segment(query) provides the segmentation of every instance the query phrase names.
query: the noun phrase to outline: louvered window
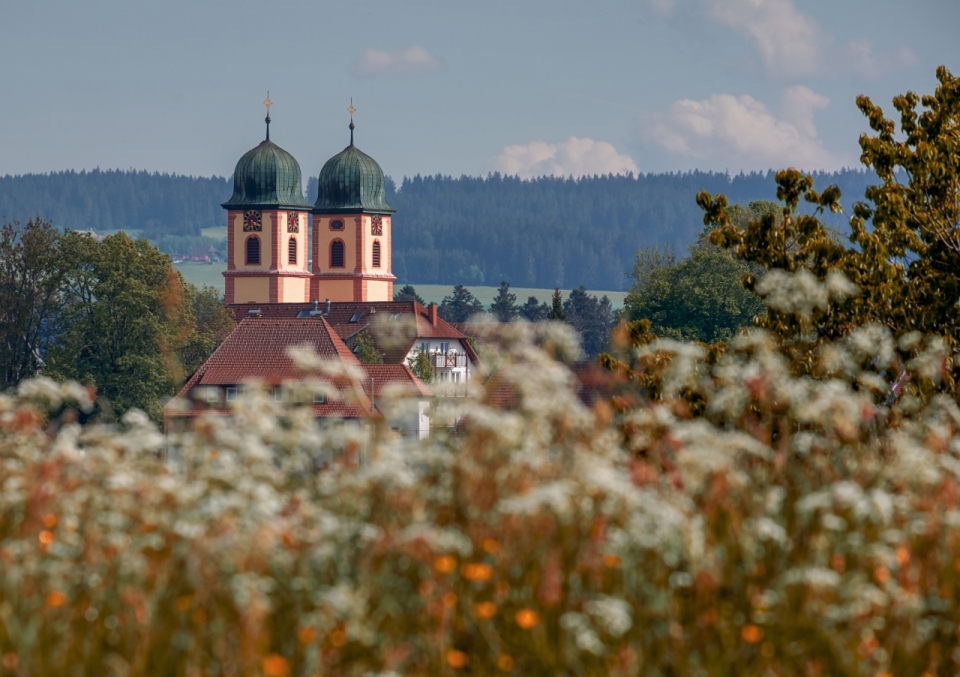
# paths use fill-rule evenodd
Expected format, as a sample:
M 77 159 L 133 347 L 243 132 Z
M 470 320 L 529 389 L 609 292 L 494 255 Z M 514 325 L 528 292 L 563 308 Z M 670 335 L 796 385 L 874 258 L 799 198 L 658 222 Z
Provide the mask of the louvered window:
M 296 238 L 290 238 L 288 246 L 288 262 L 291 264 L 297 264 L 297 243 Z
M 375 240 L 373 244 L 372 251 L 372 266 L 378 269 L 381 265 L 381 248 L 379 240 Z
M 260 265 L 260 240 L 256 237 L 249 237 L 246 242 L 246 264 L 251 265 Z
M 338 240 L 331 243 L 330 256 L 330 268 L 344 268 L 344 245 L 342 241 Z

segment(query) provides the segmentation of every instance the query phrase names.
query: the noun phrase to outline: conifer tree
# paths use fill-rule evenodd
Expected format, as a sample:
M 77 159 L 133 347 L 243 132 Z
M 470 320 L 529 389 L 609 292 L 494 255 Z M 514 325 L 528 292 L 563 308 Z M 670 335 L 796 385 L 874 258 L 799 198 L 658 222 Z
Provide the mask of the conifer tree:
M 464 285 L 455 285 L 452 295 L 444 297 L 438 309 L 438 313 L 441 318 L 449 322 L 460 323 L 467 322 L 471 317 L 485 311 L 482 304 Z
M 535 296 L 530 296 L 525 304 L 518 308 L 520 316 L 531 322 L 536 322 L 546 320 L 550 313 L 550 307 L 544 302 L 540 302 Z
M 415 301 L 423 306 L 427 305 L 425 301 L 417 292 L 413 285 L 407 284 L 402 287 L 399 291 L 395 292 L 393 300 L 396 302 L 404 302 Z
M 491 304 L 489 310 L 500 322 L 510 322 L 517 318 L 519 311 L 516 305 L 516 295 L 510 292 L 510 285 L 507 281 L 502 281 L 497 295 Z
M 566 321 L 566 314 L 564 310 L 563 296 L 559 288 L 555 288 L 552 298 L 551 307 L 548 315 L 548 319 L 558 321 Z

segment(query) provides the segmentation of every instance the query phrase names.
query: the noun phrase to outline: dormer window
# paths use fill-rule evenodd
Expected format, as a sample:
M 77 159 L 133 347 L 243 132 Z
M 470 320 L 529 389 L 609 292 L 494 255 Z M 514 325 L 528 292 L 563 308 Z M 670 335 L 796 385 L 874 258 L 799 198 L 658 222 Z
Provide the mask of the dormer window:
M 349 323 L 358 323 L 361 318 L 363 314 L 362 312 L 357 312 L 352 315 L 349 321 Z

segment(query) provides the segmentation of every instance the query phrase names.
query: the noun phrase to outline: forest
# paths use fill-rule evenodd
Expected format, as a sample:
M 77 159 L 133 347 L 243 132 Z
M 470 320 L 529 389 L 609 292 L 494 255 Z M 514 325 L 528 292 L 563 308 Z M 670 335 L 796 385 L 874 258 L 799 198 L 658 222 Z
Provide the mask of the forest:
M 387 183 L 388 201 L 395 209 L 394 273 L 403 283 L 494 285 L 505 279 L 518 287 L 574 287 L 582 284 L 589 289 L 620 290 L 627 288 L 636 250 L 663 244 L 682 254 L 703 230 L 702 213 L 692 197 L 699 191 L 725 194 L 733 204 L 768 199 L 775 190 L 773 171 L 736 174 L 697 172 L 573 178 L 549 177 L 527 180 L 495 174 L 484 177 L 417 176 Z M 166 254 L 181 255 L 218 242 L 202 236 L 202 229 L 226 224 L 220 203 L 230 195 L 230 180 L 218 177 L 201 178 L 155 173 L 98 169 L 0 177 L 0 222 L 29 219 L 40 214 L 59 228 L 105 232 L 124 230 L 148 238 Z M 847 199 L 860 199 L 877 177 L 867 169 L 813 174 L 817 188 L 835 183 Z M 824 220 L 833 227 L 845 228 L 844 215 L 828 215 Z M 307 181 L 307 198 L 316 198 L 316 176 Z

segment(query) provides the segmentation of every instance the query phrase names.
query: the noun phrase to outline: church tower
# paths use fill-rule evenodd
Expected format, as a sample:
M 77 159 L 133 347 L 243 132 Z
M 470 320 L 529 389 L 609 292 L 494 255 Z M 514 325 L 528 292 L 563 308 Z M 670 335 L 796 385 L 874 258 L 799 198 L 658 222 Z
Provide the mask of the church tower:
M 308 212 L 311 206 L 302 195 L 301 170 L 295 158 L 270 140 L 270 99 L 267 95 L 266 139 L 242 156 L 236 165 L 232 198 L 221 205 L 227 210 L 228 239 L 227 269 L 223 274 L 225 278 L 225 304 L 235 303 L 304 302 L 309 300 L 311 274 L 308 267 Z
M 391 216 L 395 211 L 385 201 L 385 183 L 383 171 L 375 160 L 354 146 L 353 106 L 351 101 L 350 145 L 325 163 L 319 175 L 318 198 L 312 210 L 313 248 L 313 273 L 310 283 L 310 299 L 338 301 L 392 301 L 394 277 L 392 273 L 392 233 Z

